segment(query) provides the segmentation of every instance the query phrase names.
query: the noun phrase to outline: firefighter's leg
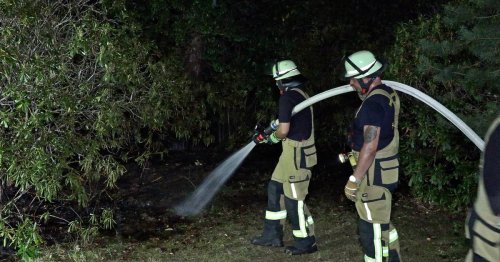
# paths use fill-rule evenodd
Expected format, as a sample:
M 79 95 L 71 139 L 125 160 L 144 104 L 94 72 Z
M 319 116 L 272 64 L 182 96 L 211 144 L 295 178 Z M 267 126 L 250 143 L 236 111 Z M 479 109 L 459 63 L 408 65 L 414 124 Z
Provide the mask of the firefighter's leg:
M 314 221 L 310 212 L 305 203 L 304 204 L 304 212 L 306 220 L 306 224 L 309 237 L 310 236 L 314 236 Z
M 285 252 L 291 255 L 298 255 L 310 253 L 317 251 L 316 241 L 314 235 L 310 235 L 307 219 L 304 210 L 304 201 L 300 200 L 296 200 L 285 197 L 285 204 L 287 211 L 289 221 L 290 219 L 294 241 L 294 245 L 286 247 Z
M 500 227 L 494 223 L 499 220 L 495 217 L 487 216 L 487 219 L 484 218 L 485 210 L 486 209 L 476 210 L 476 205 L 467 216 L 466 235 L 470 240 L 470 250 L 466 258 L 465 262 L 499 261 L 500 255 Z
M 382 225 L 378 223 L 370 223 L 360 218 L 358 224 L 359 235 L 359 239 L 363 249 L 364 255 L 364 262 L 383 262 L 383 245 L 381 236 L 382 232 Z
M 374 262 L 377 261 L 387 261 L 391 262 L 400 261 L 399 250 L 399 244 L 397 243 L 397 233 L 391 224 L 370 223 L 360 218 L 358 225 L 360 236 L 360 241 L 365 255 L 364 257 L 364 261 Z M 396 238 L 396 239 L 391 239 L 391 237 Z
M 388 242 L 389 257 L 388 261 L 391 262 L 401 261 L 398 231 L 396 229 L 393 225 L 394 224 L 390 223 L 388 232 L 384 233 L 384 237 L 386 242 Z
M 281 224 L 280 225 L 280 220 L 284 220 L 287 216 L 287 211 L 281 207 L 280 202 L 280 198 L 282 198 L 283 192 L 283 185 L 277 181 L 271 180 L 268 185 L 268 203 L 266 212 L 265 216 L 264 227 L 262 235 L 253 239 L 252 239 L 251 243 L 255 245 L 280 247 L 283 246 L 283 228 Z
M 360 219 L 358 224 L 359 228 L 360 239 L 365 255 L 365 261 L 381 262 L 384 261 L 400 261 L 399 249 L 399 245 L 397 241 L 397 231 L 391 226 L 390 222 L 391 204 L 392 196 L 389 190 L 383 187 L 377 186 L 366 186 L 358 195 L 356 206 Z
M 284 182 L 285 205 L 287 212 L 287 216 L 291 223 L 294 240 L 294 245 L 286 247 L 285 252 L 291 255 L 298 255 L 310 253 L 317 251 L 316 241 L 314 235 L 313 219 L 309 211 L 304 202 L 306 196 L 308 192 L 308 187 L 311 176 L 311 172 L 309 170 L 301 169 L 294 175 L 290 176 L 288 182 Z

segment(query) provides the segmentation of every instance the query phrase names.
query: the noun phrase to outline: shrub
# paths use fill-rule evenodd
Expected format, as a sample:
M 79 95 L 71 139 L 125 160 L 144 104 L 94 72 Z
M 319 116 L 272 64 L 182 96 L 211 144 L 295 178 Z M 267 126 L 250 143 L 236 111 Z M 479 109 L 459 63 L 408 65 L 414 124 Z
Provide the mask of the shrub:
M 489 39 L 498 24 L 498 7 L 490 1 L 463 1 L 457 4 L 445 6 L 444 14 L 428 18 L 424 17 L 402 25 L 397 30 L 397 40 L 390 54 L 391 65 L 386 76 L 417 88 L 439 101 L 458 116 L 482 137 L 487 127 L 499 111 L 497 78 L 499 61 L 498 48 L 499 41 L 494 39 L 485 42 L 484 39 Z M 414 103 L 411 98 L 403 97 L 401 127 L 401 155 L 405 175 L 415 194 L 426 201 L 437 203 L 455 210 L 460 210 L 470 204 L 475 194 L 480 151 L 454 126 L 424 104 Z

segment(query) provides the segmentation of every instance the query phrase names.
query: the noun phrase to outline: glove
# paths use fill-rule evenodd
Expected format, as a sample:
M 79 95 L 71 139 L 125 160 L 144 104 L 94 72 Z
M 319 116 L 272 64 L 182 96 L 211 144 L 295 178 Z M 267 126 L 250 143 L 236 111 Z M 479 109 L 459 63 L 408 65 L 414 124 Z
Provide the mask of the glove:
M 346 185 L 344 190 L 346 197 L 350 200 L 354 202 L 356 202 L 356 194 L 359 188 L 360 181 L 356 181 L 358 180 L 352 175 L 351 175 Z
M 270 135 L 266 135 L 265 133 L 257 132 L 253 135 L 252 140 L 257 144 L 263 144 L 265 143 L 270 145 L 278 143 L 282 140 L 278 138 L 274 132 Z
M 276 136 L 276 132 L 274 132 L 268 137 L 267 142 L 269 144 L 275 144 L 280 142 L 282 140 L 280 139 Z
M 264 129 L 258 124 L 256 126 L 254 135 L 252 136 L 252 140 L 257 144 L 261 144 L 265 143 L 269 144 L 273 144 L 277 143 L 281 141 L 281 139 L 277 138 L 273 131 L 277 130 L 279 126 L 279 120 L 277 119 L 272 121 L 268 127 Z
M 267 143 L 270 144 L 274 144 L 278 143 L 283 139 L 280 139 L 276 136 L 276 132 L 274 132 L 278 129 L 279 125 L 279 120 L 277 119 L 272 121 L 271 120 L 269 127 L 263 132 L 265 133 L 266 131 L 271 132 L 272 132 L 269 136 L 267 140 Z

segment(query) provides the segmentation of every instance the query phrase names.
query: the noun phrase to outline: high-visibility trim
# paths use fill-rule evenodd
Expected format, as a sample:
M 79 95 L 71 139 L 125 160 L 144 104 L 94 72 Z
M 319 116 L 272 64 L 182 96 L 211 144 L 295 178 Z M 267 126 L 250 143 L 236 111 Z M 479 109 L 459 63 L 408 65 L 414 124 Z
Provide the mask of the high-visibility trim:
M 308 216 L 307 219 L 307 225 L 313 225 L 314 223 L 312 216 Z
M 390 231 L 389 236 L 389 243 L 391 243 L 397 240 L 398 240 L 398 234 L 396 229 L 394 229 Z
M 377 223 L 374 223 L 373 225 L 374 237 L 373 242 L 374 240 L 375 259 L 376 262 L 382 262 L 383 256 L 382 243 L 381 238 L 382 234 L 381 225 Z
M 306 234 L 300 230 L 294 230 L 292 231 L 293 235 L 294 236 L 298 238 L 306 238 L 308 236 L 306 232 Z
M 270 211 L 266 210 L 265 217 L 265 219 L 272 220 L 278 220 L 285 219 L 287 216 L 287 212 L 286 210 L 276 211 Z
M 298 201 L 298 209 L 299 226 L 301 233 L 304 237 L 307 237 L 308 235 L 306 227 L 306 221 L 304 211 L 304 201 Z
M 369 257 L 366 255 L 364 257 L 364 261 L 367 262 L 375 262 L 377 261 L 373 258 Z
M 370 221 L 372 221 L 371 211 L 370 210 L 367 203 L 364 203 L 365 211 L 366 209 L 367 219 Z
M 389 255 L 389 248 L 387 246 L 383 246 L 383 257 L 388 257 Z
M 297 195 L 295 187 L 295 184 L 293 183 L 289 184 L 291 185 L 292 195 L 294 199 L 297 199 Z

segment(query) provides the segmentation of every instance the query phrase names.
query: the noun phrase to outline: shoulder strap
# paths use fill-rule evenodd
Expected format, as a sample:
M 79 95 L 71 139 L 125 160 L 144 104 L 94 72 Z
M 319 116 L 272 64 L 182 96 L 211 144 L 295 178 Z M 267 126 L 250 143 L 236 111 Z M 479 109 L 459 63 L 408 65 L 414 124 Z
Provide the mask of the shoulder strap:
M 376 89 L 369 93 L 369 94 L 365 100 L 374 95 L 380 94 L 386 96 L 389 100 L 389 106 L 394 106 L 395 111 L 394 116 L 394 120 L 393 127 L 397 129 L 398 127 L 398 120 L 400 108 L 400 102 L 399 97 L 396 92 L 396 91 L 393 90 L 393 92 L 389 94 L 388 92 L 382 89 Z
M 307 142 L 303 143 L 305 147 L 305 145 L 310 145 L 308 144 L 314 145 L 315 141 L 314 134 L 314 116 L 313 107 L 311 106 L 309 106 L 311 113 L 311 125 L 312 123 L 311 135 L 308 139 Z M 309 97 L 304 91 L 298 88 L 290 89 L 299 93 L 306 99 L 310 98 Z
M 299 93 L 306 99 L 310 98 L 309 97 L 305 92 L 300 89 L 296 88 L 295 88 L 291 90 L 294 91 L 295 91 Z M 314 107 L 310 106 L 309 107 L 311 111 L 312 118 L 313 120 L 313 108 Z
M 308 99 L 309 97 L 305 92 L 298 88 L 293 88 L 295 89 L 291 89 L 291 91 L 295 91 L 299 93 L 303 96 L 306 98 L 304 99 Z

